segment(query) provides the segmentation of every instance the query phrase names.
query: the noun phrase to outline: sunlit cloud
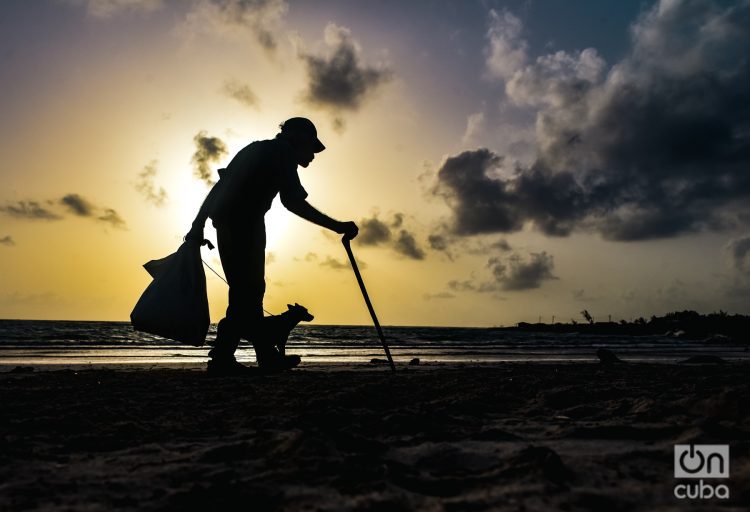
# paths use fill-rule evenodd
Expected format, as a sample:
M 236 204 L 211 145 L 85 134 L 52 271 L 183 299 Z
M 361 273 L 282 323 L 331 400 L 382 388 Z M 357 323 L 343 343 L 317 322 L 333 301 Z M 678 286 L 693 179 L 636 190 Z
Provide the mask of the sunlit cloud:
M 257 109 L 259 106 L 259 100 L 256 94 L 252 90 L 249 85 L 241 83 L 238 80 L 230 79 L 225 81 L 222 87 L 222 92 L 227 96 L 250 108 Z
M 178 32 L 188 37 L 201 33 L 210 33 L 227 34 L 243 36 L 250 35 L 260 47 L 270 53 L 274 52 L 278 45 L 278 35 L 281 30 L 282 21 L 288 10 L 288 4 L 282 0 L 199 0 L 193 4 Z
M 158 164 L 158 160 L 153 160 L 143 168 L 143 169 L 138 175 L 138 181 L 134 184 L 135 190 L 139 192 L 146 201 L 158 207 L 163 206 L 167 199 L 167 193 L 163 187 L 156 188 L 154 181 L 157 172 Z
M 521 38 L 522 26 L 521 20 L 506 10 L 498 12 L 493 9 L 490 13 L 490 26 L 487 33 L 488 45 L 486 52 L 486 64 L 488 72 L 492 77 L 506 79 L 513 75 L 525 62 L 527 58 L 527 42 Z

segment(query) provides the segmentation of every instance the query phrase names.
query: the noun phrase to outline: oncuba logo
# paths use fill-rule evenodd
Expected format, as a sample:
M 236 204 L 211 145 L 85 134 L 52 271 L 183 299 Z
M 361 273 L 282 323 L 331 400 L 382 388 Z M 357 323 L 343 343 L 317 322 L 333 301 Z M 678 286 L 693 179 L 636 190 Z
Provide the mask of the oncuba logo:
M 679 499 L 710 499 L 714 498 L 729 499 L 729 489 L 727 485 L 707 483 L 702 479 L 729 478 L 729 445 L 689 445 L 674 445 L 674 478 L 698 479 L 698 481 L 677 484 L 674 489 L 674 496 Z

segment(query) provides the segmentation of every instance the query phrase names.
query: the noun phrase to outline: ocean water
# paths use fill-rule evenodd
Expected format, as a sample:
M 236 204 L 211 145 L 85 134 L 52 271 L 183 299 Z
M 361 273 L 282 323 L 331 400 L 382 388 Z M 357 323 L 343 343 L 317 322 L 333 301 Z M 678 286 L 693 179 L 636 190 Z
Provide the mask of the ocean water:
M 659 362 L 675 362 L 697 354 L 717 355 L 728 360 L 750 360 L 747 345 L 707 340 L 688 340 L 659 336 L 614 336 L 538 333 L 482 328 L 414 327 L 387 327 L 383 329 L 394 359 L 398 363 L 406 363 L 417 357 L 423 363 L 490 362 L 515 361 L 596 361 L 595 351 L 600 347 L 609 348 L 626 361 Z M 198 364 L 207 361 L 208 344 L 198 348 L 135 331 L 128 322 L 103 322 L 0 320 L 0 367 L 14 366 L 143 365 Z M 300 355 L 305 363 L 360 363 L 386 357 L 373 326 L 300 325 L 291 332 L 286 352 Z M 239 360 L 248 362 L 255 361 L 253 348 L 243 341 L 237 354 Z M 215 325 L 211 325 L 207 340 L 209 344 L 215 338 Z

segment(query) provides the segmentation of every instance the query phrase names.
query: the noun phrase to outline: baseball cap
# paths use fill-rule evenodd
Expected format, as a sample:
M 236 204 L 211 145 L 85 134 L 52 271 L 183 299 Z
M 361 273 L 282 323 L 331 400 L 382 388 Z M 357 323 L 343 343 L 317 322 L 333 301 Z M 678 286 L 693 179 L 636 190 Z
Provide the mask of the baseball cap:
M 287 120 L 281 125 L 281 129 L 282 133 L 292 134 L 300 134 L 308 136 L 314 140 L 314 152 L 318 153 L 324 150 L 326 148 L 317 137 L 317 131 L 315 125 L 309 119 L 301 117 L 295 117 Z

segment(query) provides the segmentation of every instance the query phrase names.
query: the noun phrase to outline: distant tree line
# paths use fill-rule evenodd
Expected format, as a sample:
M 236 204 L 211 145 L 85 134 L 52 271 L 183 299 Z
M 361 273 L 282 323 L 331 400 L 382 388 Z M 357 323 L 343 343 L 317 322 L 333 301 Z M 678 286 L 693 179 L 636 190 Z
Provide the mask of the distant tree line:
M 750 343 L 750 316 L 736 314 L 732 316 L 721 310 L 717 312 L 703 315 L 690 310 L 672 312 L 662 316 L 653 316 L 648 320 L 642 317 L 629 322 L 625 320 L 601 322 L 596 322 L 591 314 L 586 309 L 580 313 L 587 323 L 579 323 L 572 319 L 570 323 L 552 323 L 554 324 L 521 322 L 514 328 L 504 328 L 540 332 L 580 333 L 586 334 L 639 335 L 664 335 L 692 339 L 700 339 L 712 337 L 722 338 L 726 337 L 735 342 Z

